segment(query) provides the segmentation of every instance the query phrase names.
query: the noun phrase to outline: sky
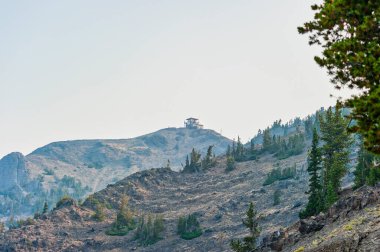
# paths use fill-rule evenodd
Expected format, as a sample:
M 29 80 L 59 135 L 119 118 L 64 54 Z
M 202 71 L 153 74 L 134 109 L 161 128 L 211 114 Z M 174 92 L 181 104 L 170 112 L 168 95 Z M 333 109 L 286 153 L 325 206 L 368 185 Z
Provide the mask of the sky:
M 168 127 L 182 127 L 184 119 L 191 116 L 199 118 L 206 128 L 212 129 L 230 138 L 240 137 L 246 141 L 275 120 L 280 119 L 286 121 L 297 116 L 303 117 L 314 112 L 322 106 L 326 107 L 336 102 L 329 94 L 339 95 L 333 88 L 324 69 L 319 68 L 312 58 L 320 52 L 320 48 L 308 46 L 307 36 L 297 34 L 297 27 L 314 16 L 309 6 L 317 1 L 299 0 L 116 0 L 12 1 L 0 0 L 0 157 L 16 150 L 26 155 L 37 148 L 54 141 L 85 139 L 131 138 Z

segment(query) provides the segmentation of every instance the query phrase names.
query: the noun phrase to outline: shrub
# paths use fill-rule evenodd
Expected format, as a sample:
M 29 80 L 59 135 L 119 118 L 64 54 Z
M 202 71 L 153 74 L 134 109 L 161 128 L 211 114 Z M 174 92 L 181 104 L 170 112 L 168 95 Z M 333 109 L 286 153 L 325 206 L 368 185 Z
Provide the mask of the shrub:
M 129 233 L 129 231 L 135 229 L 135 222 L 133 216 L 133 214 L 128 205 L 129 200 L 127 196 L 124 196 L 121 201 L 120 208 L 115 221 L 112 225 L 111 229 L 107 230 L 106 233 L 108 235 L 119 236 L 123 236 Z
M 102 204 L 97 204 L 95 210 L 95 212 L 93 216 L 94 219 L 101 222 L 102 220 L 103 222 L 105 218 L 104 207 Z
M 277 190 L 274 191 L 273 198 L 273 205 L 275 206 L 280 204 L 281 191 L 277 189 Z
M 296 176 L 296 167 L 295 165 L 292 167 L 288 167 L 284 169 L 279 168 L 275 168 L 268 174 L 266 179 L 263 184 L 264 186 L 269 185 L 275 182 L 275 181 L 284 180 L 297 177 Z
M 235 169 L 235 158 L 234 160 L 233 156 L 227 156 L 226 163 L 226 170 L 227 172 L 231 171 Z
M 138 240 L 140 245 L 144 245 L 145 246 L 153 244 L 162 239 L 163 239 L 162 234 L 164 230 L 164 224 L 162 216 L 157 215 L 153 217 L 153 216 L 149 214 L 147 218 L 145 216 L 141 216 L 139 220 L 135 234 L 135 239 Z
M 75 204 L 75 200 L 69 196 L 66 195 L 64 196 L 57 202 L 56 207 L 57 208 L 63 207 L 66 206 L 70 206 Z
M 199 223 L 194 213 L 185 217 L 186 216 L 181 217 L 178 219 L 177 232 L 180 236 L 182 239 L 189 240 L 193 239 L 200 236 L 203 233 Z

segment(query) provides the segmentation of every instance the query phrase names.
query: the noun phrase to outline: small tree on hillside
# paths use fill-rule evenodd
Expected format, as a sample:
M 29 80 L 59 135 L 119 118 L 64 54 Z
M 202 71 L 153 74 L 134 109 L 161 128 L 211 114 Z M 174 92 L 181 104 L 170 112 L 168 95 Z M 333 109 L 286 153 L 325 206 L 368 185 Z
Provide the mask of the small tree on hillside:
M 121 202 L 119 210 L 117 214 L 116 219 L 111 228 L 111 229 L 106 231 L 106 234 L 111 235 L 126 235 L 129 231 L 134 229 L 135 227 L 135 221 L 133 217 L 133 214 L 128 205 L 129 199 L 127 196 L 123 196 Z
M 226 159 L 226 172 L 229 172 L 235 169 L 235 160 L 233 156 L 231 155 L 232 156 L 227 156 Z
M 205 170 L 206 170 L 214 166 L 215 166 L 216 162 L 215 161 L 215 157 L 213 153 L 213 145 L 209 146 L 205 157 L 202 161 L 202 169 Z
M 46 214 L 48 211 L 48 203 L 45 201 L 43 208 L 42 214 Z
M 247 217 L 244 221 L 243 219 L 243 224 L 248 228 L 250 233 L 249 236 L 244 237 L 242 241 L 240 240 L 232 240 L 230 244 L 231 247 L 234 251 L 239 252 L 250 252 L 255 250 L 256 248 L 256 243 L 257 239 L 259 236 L 261 231 L 260 230 L 256 217 L 257 212 L 255 211 L 253 203 L 251 202 L 248 210 L 246 213 Z

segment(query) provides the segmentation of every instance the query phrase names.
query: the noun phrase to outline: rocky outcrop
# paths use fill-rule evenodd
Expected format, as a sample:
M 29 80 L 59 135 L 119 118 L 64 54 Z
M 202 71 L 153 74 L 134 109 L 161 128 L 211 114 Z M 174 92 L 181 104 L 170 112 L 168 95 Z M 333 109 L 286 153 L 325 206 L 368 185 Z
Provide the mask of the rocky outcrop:
M 326 214 L 322 213 L 316 216 L 301 220 L 292 226 L 284 230 L 282 229 L 272 233 L 263 238 L 261 245 L 261 250 L 265 251 L 269 250 L 280 251 L 292 251 L 298 248 L 302 251 L 344 251 L 374 251 L 379 251 L 374 248 L 380 249 L 380 244 L 379 239 L 373 237 L 380 237 L 380 185 L 373 187 L 365 186 L 355 191 L 347 192 L 328 210 Z M 372 249 L 367 250 L 367 247 Z
M 25 157 L 21 153 L 15 152 L 7 155 L 0 160 L 0 192 L 4 192 L 16 187 L 23 187 L 27 183 L 28 179 L 28 173 L 25 162 Z

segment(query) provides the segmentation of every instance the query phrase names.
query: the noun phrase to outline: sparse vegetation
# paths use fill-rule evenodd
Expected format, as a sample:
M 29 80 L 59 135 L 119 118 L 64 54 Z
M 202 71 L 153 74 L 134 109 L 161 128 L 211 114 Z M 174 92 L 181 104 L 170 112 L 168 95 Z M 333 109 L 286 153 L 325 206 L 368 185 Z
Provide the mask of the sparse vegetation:
M 101 204 L 97 204 L 95 207 L 95 212 L 93 216 L 92 217 L 96 220 L 100 222 L 105 220 L 105 214 L 104 209 L 105 207 Z
M 137 227 L 135 234 L 135 239 L 138 240 L 139 244 L 145 246 L 150 245 L 155 243 L 163 238 L 162 234 L 164 230 L 164 222 L 162 216 L 158 215 L 152 216 L 150 213 L 147 217 L 143 216 L 140 217 L 138 222 Z
M 69 196 L 67 195 L 63 196 L 58 202 L 57 201 L 56 208 L 60 208 L 62 206 L 69 204 L 71 205 L 75 203 L 75 200 Z
M 235 169 L 236 163 L 235 165 L 235 160 L 233 156 L 227 156 L 226 159 L 226 172 L 229 172 Z
M 55 174 L 53 170 L 51 169 L 45 168 L 44 171 L 44 175 L 54 175 Z
M 179 234 L 182 239 L 189 240 L 196 238 L 202 235 L 202 230 L 198 221 L 195 214 L 191 214 L 186 217 L 187 216 L 183 216 L 178 219 L 177 230 L 177 234 Z
M 280 196 L 281 198 L 281 191 L 278 189 L 277 188 L 274 192 L 273 197 L 273 204 L 274 206 L 279 205 L 281 201 Z
M 292 166 L 294 167 L 289 167 L 282 169 L 278 167 L 279 168 L 274 168 L 268 175 L 267 173 L 267 177 L 263 184 L 264 186 L 269 185 L 275 182 L 276 181 L 289 179 L 297 177 L 296 176 L 296 165 Z
M 117 214 L 116 219 L 111 228 L 111 229 L 107 230 L 106 233 L 108 235 L 113 235 L 122 236 L 127 234 L 136 227 L 135 221 L 133 217 L 133 214 L 128 205 L 129 199 L 127 196 L 123 196 L 118 213 Z
M 293 251 L 296 252 L 302 252 L 306 249 L 304 248 L 306 247 L 302 246 Z

